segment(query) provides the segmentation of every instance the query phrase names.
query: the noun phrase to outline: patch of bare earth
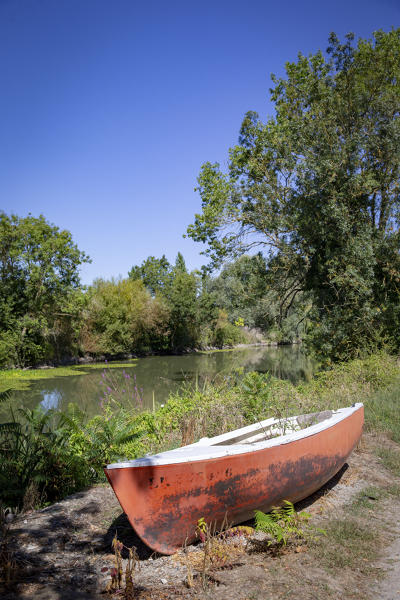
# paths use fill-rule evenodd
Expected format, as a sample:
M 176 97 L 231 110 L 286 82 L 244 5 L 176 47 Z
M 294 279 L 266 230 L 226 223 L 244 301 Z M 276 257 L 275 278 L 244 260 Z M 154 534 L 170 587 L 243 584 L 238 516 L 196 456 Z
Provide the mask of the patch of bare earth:
M 398 524 L 400 511 L 400 480 L 387 470 L 376 453 L 376 446 L 396 446 L 386 439 L 365 435 L 358 448 L 338 475 L 318 492 L 298 505 L 297 510 L 306 509 L 312 516 L 312 523 L 327 530 L 327 535 L 307 544 L 296 544 L 277 554 L 271 553 L 260 534 L 234 543 L 228 557 L 209 569 L 206 576 L 202 576 L 201 548 L 194 545 L 172 557 L 163 557 L 152 554 L 134 534 L 110 487 L 99 486 L 74 495 L 45 509 L 23 515 L 10 525 L 8 547 L 13 551 L 17 566 L 9 585 L 0 589 L 0 597 L 4 599 L 77 600 L 113 597 L 105 592 L 114 563 L 111 545 L 115 532 L 126 547 L 137 547 L 139 561 L 133 575 L 133 588 L 127 593 L 116 597 L 137 598 L 143 600 L 171 600 L 176 598 L 225 600 L 314 599 L 370 599 L 392 600 L 400 598 L 400 529 Z M 123 566 L 125 570 L 127 554 L 123 554 Z

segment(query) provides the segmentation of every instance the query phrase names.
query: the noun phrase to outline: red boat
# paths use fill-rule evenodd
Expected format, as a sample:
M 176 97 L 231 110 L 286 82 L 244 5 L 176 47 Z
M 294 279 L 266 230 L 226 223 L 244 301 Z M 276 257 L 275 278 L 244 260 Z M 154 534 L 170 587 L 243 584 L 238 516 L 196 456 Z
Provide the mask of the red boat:
M 267 511 L 287 500 L 296 502 L 315 492 L 339 471 L 360 439 L 364 417 L 363 403 L 357 403 L 351 407 L 280 420 L 270 419 L 212 438 L 203 438 L 197 443 L 143 458 L 107 465 L 105 473 L 121 505 L 136 533 L 151 549 L 164 554 L 173 554 L 184 544 L 194 541 L 197 522 L 202 517 L 209 523 L 220 523 L 226 518 L 231 525 L 253 518 L 255 509 Z

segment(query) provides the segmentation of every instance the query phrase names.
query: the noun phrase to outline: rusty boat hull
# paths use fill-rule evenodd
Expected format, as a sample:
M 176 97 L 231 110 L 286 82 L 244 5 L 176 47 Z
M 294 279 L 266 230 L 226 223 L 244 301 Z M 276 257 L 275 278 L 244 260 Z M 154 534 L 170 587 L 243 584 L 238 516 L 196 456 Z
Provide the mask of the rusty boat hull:
M 197 521 L 202 517 L 207 522 L 221 523 L 226 518 L 231 525 L 253 518 L 255 509 L 267 511 L 287 500 L 295 502 L 305 498 L 320 488 L 339 471 L 360 439 L 364 418 L 363 404 L 359 403 L 351 407 L 329 412 L 326 419 L 297 431 L 295 425 L 288 431 L 284 428 L 281 435 L 276 436 L 282 424 L 272 419 L 213 438 L 205 438 L 194 444 L 148 457 L 109 465 L 105 469 L 105 473 L 122 507 L 138 536 L 153 550 L 165 554 L 172 554 L 184 544 L 194 541 Z M 275 436 L 262 440 L 267 430 Z M 301 417 L 289 419 L 296 425 Z

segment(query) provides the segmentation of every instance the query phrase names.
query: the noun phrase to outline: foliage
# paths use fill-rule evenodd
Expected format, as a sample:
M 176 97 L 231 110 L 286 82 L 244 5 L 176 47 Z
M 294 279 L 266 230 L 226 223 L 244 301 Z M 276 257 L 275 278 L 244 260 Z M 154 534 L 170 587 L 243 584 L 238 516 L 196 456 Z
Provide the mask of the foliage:
M 60 358 L 77 343 L 76 334 L 76 322 L 82 306 L 82 298 L 79 288 L 79 266 L 90 259 L 72 242 L 71 234 L 48 223 L 43 216 L 36 218 L 30 215 L 24 218 L 0 213 L 0 365 L 19 365 L 23 366 L 51 358 Z
M 281 306 L 285 311 L 300 294 L 308 294 L 313 303 L 308 316 L 313 324 L 308 333 L 309 342 L 320 356 L 333 360 L 354 357 L 360 348 L 380 346 L 388 338 L 399 347 L 400 237 L 399 228 L 400 122 L 399 109 L 400 89 L 397 84 L 400 73 L 400 29 L 388 32 L 376 31 L 373 40 L 361 40 L 355 45 L 351 34 L 342 45 L 335 34 L 331 34 L 326 57 L 320 51 L 308 57 L 299 54 L 297 62 L 286 63 L 286 78 L 273 77 L 272 100 L 275 104 L 275 116 L 263 124 L 254 112 L 247 113 L 241 127 L 238 145 L 230 150 L 229 170 L 227 174 L 221 172 L 218 164 L 204 163 L 198 180 L 203 209 L 187 232 L 193 239 L 208 244 L 206 252 L 216 264 L 230 256 L 236 256 L 258 245 L 265 247 L 270 255 L 269 267 L 278 286 L 283 290 Z
M 0 270 L 0 366 L 29 366 L 44 362 L 59 363 L 81 355 L 116 357 L 149 352 L 180 352 L 191 348 L 232 346 L 250 339 L 247 330 L 233 322 L 267 328 L 278 327 L 277 340 L 291 340 L 299 335 L 297 328 L 299 317 L 296 311 L 283 315 L 278 306 L 277 293 L 265 279 L 265 261 L 261 255 L 240 258 L 213 280 L 204 270 L 188 272 L 183 256 L 179 252 L 173 265 L 164 257 L 149 256 L 140 266 L 133 266 L 127 279 L 96 280 L 86 289 L 79 287 L 78 266 L 89 259 L 73 243 L 70 234 L 48 223 L 42 216 L 37 219 L 30 216 L 22 218 L 0 214 L 0 248 L 2 256 Z
M 387 381 L 385 386 L 381 386 L 377 388 L 370 398 L 366 407 L 366 425 L 369 430 L 377 431 L 381 431 L 390 436 L 393 441 L 400 443 L 400 413 L 399 409 L 400 403 L 400 378 L 398 376 L 390 381 Z
M 69 451 L 67 431 L 64 427 L 64 416 L 55 414 L 53 410 L 46 412 L 39 406 L 36 410 L 18 409 L 18 417 L 11 412 L 12 420 L 0 425 L 0 501 L 7 506 L 21 506 L 26 503 L 26 498 L 28 493 L 32 494 L 32 485 L 37 492 L 36 497 L 39 504 L 45 501 L 53 501 L 62 497 L 86 484 L 89 478 L 86 463 L 75 454 Z
M 317 530 L 309 525 L 310 514 L 305 512 L 297 513 L 292 502 L 284 500 L 282 506 L 273 508 L 270 512 L 266 514 L 261 511 L 255 511 L 255 516 L 256 530 L 266 533 L 270 538 L 267 543 L 269 545 L 285 546 L 290 543 L 294 543 L 302 540 L 306 541 L 314 537 Z M 322 529 L 318 529 L 319 533 L 324 533 Z
M 165 324 L 168 330 L 168 340 L 165 348 L 174 351 L 196 347 L 204 336 L 203 332 L 209 328 L 213 330 L 216 319 L 216 311 L 215 304 L 208 294 L 201 290 L 201 279 L 198 272 L 188 273 L 182 253 L 178 253 L 175 265 L 171 265 L 164 256 L 160 259 L 151 256 L 143 262 L 141 266 L 134 266 L 129 273 L 129 277 L 134 280 L 141 280 L 152 295 L 156 298 L 161 298 L 168 310 L 168 315 Z
M 251 328 L 256 327 L 266 333 L 271 340 L 271 330 L 276 329 L 279 333 L 278 341 L 292 341 L 300 337 L 304 332 L 304 316 L 309 307 L 304 294 L 298 294 L 290 305 L 283 306 L 282 300 L 285 295 L 284 290 L 280 290 L 273 272 L 268 266 L 266 258 L 259 253 L 253 256 L 244 255 L 225 265 L 219 275 L 214 278 L 209 277 L 207 284 L 207 289 L 213 296 L 218 307 L 226 311 L 230 322 L 238 322 Z
M 84 324 L 82 329 L 81 340 L 83 350 L 91 354 L 109 355 L 113 356 L 135 352 L 165 349 L 167 336 L 167 324 L 169 311 L 164 302 L 158 298 L 152 298 L 141 280 L 126 279 L 106 281 L 98 278 L 89 288 L 87 294 L 87 307 L 84 313 Z

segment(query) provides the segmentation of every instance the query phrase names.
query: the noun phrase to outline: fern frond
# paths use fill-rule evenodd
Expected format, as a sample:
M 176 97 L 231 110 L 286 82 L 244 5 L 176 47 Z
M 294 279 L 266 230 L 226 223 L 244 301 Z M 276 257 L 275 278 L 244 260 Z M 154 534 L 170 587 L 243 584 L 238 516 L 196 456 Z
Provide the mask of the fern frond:
M 11 388 L 2 392 L 0 392 L 0 403 L 7 401 L 11 398 L 12 392 Z
M 21 424 L 17 422 L 13 421 L 13 422 L 0 423 L 0 435 L 18 432 L 19 434 L 21 431 Z

